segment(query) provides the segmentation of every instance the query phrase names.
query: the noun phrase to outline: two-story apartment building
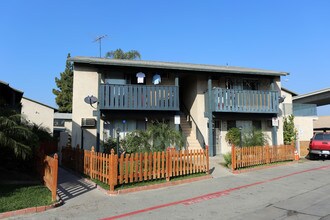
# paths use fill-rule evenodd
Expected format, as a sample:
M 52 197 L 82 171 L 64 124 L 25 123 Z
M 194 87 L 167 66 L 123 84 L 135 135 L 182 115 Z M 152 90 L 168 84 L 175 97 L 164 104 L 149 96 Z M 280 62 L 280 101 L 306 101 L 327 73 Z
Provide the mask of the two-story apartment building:
M 171 123 L 179 123 L 182 131 L 187 138 L 187 148 L 199 148 L 209 145 L 210 155 L 228 152 L 230 147 L 225 140 L 225 136 L 228 130 L 233 127 L 241 127 L 243 132 L 256 128 L 260 129 L 269 136 L 270 145 L 283 143 L 282 132 L 282 122 L 279 107 L 279 100 L 281 89 L 281 82 L 280 77 L 288 74 L 283 72 L 237 67 L 178 63 L 132 60 L 122 60 L 88 57 L 74 57 L 70 59 L 74 64 L 73 101 L 72 124 L 72 146 L 79 145 L 89 149 L 110 137 L 116 137 L 117 131 L 121 136 L 136 129 L 145 129 L 151 121 L 167 121 Z

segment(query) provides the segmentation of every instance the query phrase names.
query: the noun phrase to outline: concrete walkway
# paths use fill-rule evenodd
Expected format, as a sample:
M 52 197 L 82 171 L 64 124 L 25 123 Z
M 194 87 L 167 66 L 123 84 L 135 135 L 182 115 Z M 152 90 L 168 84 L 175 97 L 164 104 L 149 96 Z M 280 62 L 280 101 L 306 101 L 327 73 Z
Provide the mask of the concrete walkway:
M 223 165 L 224 161 L 223 155 L 217 155 L 213 157 L 211 157 L 209 158 L 209 162 L 210 174 L 211 174 L 213 178 L 219 178 L 227 176 L 233 175 L 228 169 L 221 165 L 221 162 Z
M 80 195 L 93 191 L 95 191 L 96 187 L 95 185 L 88 183 L 81 178 L 66 170 L 60 167 L 59 166 L 58 181 L 58 187 L 57 192 L 59 196 L 65 203 L 74 198 L 79 196 Z

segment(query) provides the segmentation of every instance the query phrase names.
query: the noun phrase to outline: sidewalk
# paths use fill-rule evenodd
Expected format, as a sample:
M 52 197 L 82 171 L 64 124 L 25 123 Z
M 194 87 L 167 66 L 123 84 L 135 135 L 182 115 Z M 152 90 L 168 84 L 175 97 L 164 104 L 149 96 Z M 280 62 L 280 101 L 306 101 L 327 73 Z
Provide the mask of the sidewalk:
M 75 175 L 69 171 L 66 170 L 61 167 L 59 167 L 58 172 L 58 187 L 57 192 L 59 196 L 63 202 L 66 202 L 71 199 L 88 192 L 94 191 L 96 190 L 96 186 L 85 181 L 82 178 Z
M 209 162 L 210 174 L 211 174 L 213 178 L 219 178 L 232 175 L 234 174 L 230 172 L 229 169 L 226 168 L 222 165 L 219 163 L 224 163 L 223 155 L 217 155 L 213 157 L 211 157 L 209 158 Z

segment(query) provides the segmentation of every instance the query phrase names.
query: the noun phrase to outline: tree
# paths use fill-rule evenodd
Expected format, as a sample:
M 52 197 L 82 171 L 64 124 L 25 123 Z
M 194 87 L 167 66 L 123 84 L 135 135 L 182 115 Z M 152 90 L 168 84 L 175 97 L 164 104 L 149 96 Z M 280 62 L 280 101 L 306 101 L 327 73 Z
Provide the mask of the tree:
M 164 151 L 168 147 L 172 146 L 176 146 L 181 149 L 184 144 L 183 138 L 180 132 L 174 129 L 174 127 L 169 125 L 168 123 L 156 121 L 149 125 L 146 131 L 137 130 L 129 134 L 128 133 L 124 142 L 124 150 L 129 153 L 142 152 L 148 152 L 153 151 L 151 152 Z
M 147 131 L 149 134 L 151 138 L 152 142 L 152 151 L 163 151 L 168 147 L 172 146 L 176 146 L 180 148 L 180 150 L 183 146 L 183 139 L 181 133 L 175 129 L 167 123 L 163 122 L 156 122 L 154 123 L 148 127 Z
M 30 156 L 32 152 L 31 148 L 29 144 L 35 137 L 32 131 L 25 125 L 21 123 L 21 114 L 8 115 L 0 114 L 0 147 L 3 153 L 3 149 L 9 149 L 15 153 L 15 155 L 24 159 L 28 156 Z
M 234 127 L 234 128 L 229 129 L 225 137 L 225 140 L 231 145 L 240 146 L 240 137 L 241 133 L 239 129 L 239 128 Z
M 59 107 L 59 112 L 66 112 L 71 113 L 72 111 L 72 104 L 73 84 L 73 66 L 72 62 L 68 61 L 68 58 L 70 58 L 70 52 L 67 56 L 66 67 L 64 71 L 65 72 L 60 73 L 60 78 L 55 77 L 56 86 L 57 84 L 58 89 L 53 89 L 53 94 L 57 95 L 56 96 L 56 102 Z
M 292 144 L 292 142 L 296 140 L 296 132 L 297 134 L 294 124 L 294 116 L 292 115 L 287 116 L 289 117 L 284 117 L 283 130 L 283 134 L 284 144 L 288 144 L 288 145 Z
M 139 52 L 135 50 L 131 50 L 127 52 L 124 52 L 121 48 L 117 49 L 116 50 L 107 52 L 105 56 L 106 58 L 119 59 L 125 59 L 132 60 L 141 59 L 141 56 Z
M 243 146 L 248 146 L 246 147 L 253 146 L 264 146 L 268 144 L 268 136 L 265 135 L 261 130 L 253 129 L 253 131 L 252 132 L 248 132 L 243 134 Z
M 245 132 L 239 130 L 239 128 L 231 128 L 227 133 L 225 137 L 225 139 L 230 145 L 239 146 L 240 146 L 241 142 L 240 144 L 241 138 L 242 138 L 242 146 L 246 147 L 253 146 L 263 146 L 267 144 L 268 144 L 268 138 L 261 130 L 253 129 L 253 130 L 249 132 Z

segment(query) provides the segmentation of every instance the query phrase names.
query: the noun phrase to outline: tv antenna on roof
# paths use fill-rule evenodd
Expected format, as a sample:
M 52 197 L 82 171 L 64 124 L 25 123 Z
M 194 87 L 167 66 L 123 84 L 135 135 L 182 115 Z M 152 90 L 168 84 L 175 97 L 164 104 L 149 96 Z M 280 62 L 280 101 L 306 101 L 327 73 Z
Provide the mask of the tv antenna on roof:
M 101 35 L 103 36 L 99 36 L 92 42 L 97 42 L 98 40 L 99 44 L 99 52 L 100 54 L 99 55 L 101 59 L 101 49 L 102 39 L 108 36 L 106 35 Z

